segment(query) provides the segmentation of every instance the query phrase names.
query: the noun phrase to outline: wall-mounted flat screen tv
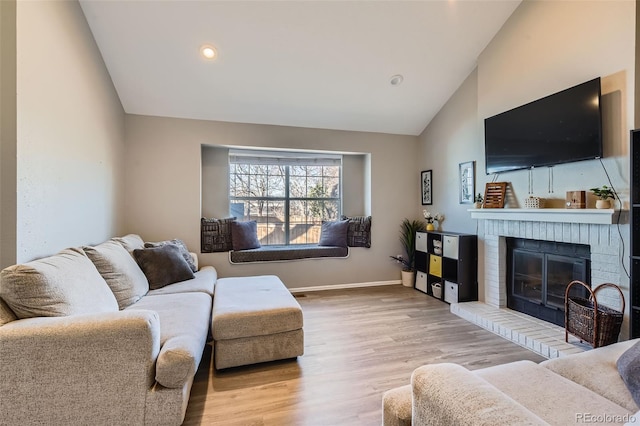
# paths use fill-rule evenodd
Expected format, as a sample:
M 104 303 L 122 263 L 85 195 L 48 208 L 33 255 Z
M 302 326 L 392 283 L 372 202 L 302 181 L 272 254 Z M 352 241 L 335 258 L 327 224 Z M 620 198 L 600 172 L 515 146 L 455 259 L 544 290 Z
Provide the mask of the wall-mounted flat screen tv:
M 577 161 L 601 158 L 603 153 L 601 114 L 600 104 L 601 96 L 601 86 L 600 77 L 502 113 L 485 119 L 485 162 L 487 174 L 552 165 Z

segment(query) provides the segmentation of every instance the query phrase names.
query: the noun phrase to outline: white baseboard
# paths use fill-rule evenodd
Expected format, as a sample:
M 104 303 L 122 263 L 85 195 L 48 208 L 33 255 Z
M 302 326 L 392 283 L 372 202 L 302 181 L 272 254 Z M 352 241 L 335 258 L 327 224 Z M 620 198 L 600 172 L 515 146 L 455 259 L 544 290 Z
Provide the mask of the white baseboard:
M 401 280 L 392 280 L 390 281 L 367 282 L 361 283 L 357 283 L 339 284 L 333 285 L 315 286 L 305 287 L 289 288 L 290 292 L 295 294 L 296 293 L 330 290 L 358 288 L 371 287 L 378 286 L 393 285 L 402 284 Z

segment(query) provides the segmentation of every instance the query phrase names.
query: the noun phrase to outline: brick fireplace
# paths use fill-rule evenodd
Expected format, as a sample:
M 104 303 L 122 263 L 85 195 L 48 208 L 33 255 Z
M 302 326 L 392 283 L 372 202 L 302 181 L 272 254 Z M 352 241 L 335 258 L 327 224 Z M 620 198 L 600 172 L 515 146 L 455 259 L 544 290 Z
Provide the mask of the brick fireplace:
M 466 307 L 464 303 L 450 306 L 452 312 L 517 343 L 534 350 L 548 357 L 560 356 L 564 353 L 572 353 L 571 349 L 564 344 L 564 328 L 532 318 L 531 324 L 513 326 L 513 330 L 494 323 L 492 318 L 496 318 L 498 314 L 512 314 L 507 307 L 507 237 L 544 241 L 583 244 L 590 246 L 590 276 L 592 288 L 604 282 L 610 282 L 618 284 L 626 282 L 620 259 L 621 242 L 617 227 L 614 223 L 614 211 L 590 209 L 575 210 L 561 209 L 471 209 L 471 217 L 479 220 L 479 251 L 484 254 L 478 260 L 484 264 L 479 265 L 479 282 L 484 284 L 484 302 L 471 302 Z M 620 304 L 616 292 L 598 292 L 598 302 L 617 308 Z M 560 341 L 555 349 L 551 345 L 551 339 L 549 330 L 553 330 L 554 336 L 558 334 Z M 533 339 L 522 333 L 523 327 L 539 338 Z M 523 318 L 527 316 L 516 312 L 515 318 Z M 628 301 L 628 290 L 623 288 L 625 295 Z M 546 331 L 536 330 L 536 324 Z M 512 318 L 506 322 L 515 322 Z

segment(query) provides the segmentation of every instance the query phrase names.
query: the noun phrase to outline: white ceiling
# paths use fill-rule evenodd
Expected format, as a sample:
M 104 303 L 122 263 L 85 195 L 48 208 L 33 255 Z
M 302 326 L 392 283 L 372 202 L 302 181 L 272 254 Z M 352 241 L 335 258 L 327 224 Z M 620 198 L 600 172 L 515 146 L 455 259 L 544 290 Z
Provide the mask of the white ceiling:
M 519 4 L 520 0 L 346 1 L 139 1 L 79 0 L 126 112 L 133 114 L 400 134 L 418 135 L 475 67 L 477 57 Z M 213 44 L 220 55 L 213 62 L 199 56 L 200 45 Z M 403 74 L 404 83 L 393 87 L 389 81 L 394 74 Z

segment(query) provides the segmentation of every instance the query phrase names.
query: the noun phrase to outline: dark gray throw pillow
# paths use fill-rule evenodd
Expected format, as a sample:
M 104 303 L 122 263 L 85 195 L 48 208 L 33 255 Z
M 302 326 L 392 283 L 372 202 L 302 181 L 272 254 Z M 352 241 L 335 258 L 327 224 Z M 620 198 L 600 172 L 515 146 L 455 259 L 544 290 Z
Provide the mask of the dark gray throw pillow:
M 328 246 L 347 247 L 347 235 L 349 224 L 349 220 L 339 220 L 341 221 L 322 222 L 320 240 L 318 244 L 320 246 Z
M 181 254 L 180 250 L 176 245 L 170 244 L 157 247 L 153 247 L 142 249 L 135 249 L 132 254 L 148 280 L 150 289 L 158 289 L 170 284 L 194 278 L 194 274 L 186 261 Z
M 180 252 L 183 257 L 187 262 L 191 268 L 192 272 L 197 272 L 197 268 L 191 255 L 186 245 L 182 240 L 178 239 L 169 240 L 158 242 L 146 242 L 144 246 L 146 248 L 156 247 L 160 247 L 168 244 L 172 244 L 177 246 L 180 250 Z
M 640 407 L 640 342 L 638 342 L 625 351 L 619 358 L 617 361 L 617 368 L 621 377 L 631 394 L 636 404 Z
M 234 251 L 241 250 L 252 249 L 262 247 L 257 236 L 257 223 L 254 219 L 254 221 L 231 222 L 231 226 L 232 246 Z

